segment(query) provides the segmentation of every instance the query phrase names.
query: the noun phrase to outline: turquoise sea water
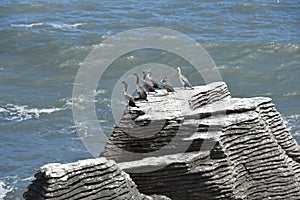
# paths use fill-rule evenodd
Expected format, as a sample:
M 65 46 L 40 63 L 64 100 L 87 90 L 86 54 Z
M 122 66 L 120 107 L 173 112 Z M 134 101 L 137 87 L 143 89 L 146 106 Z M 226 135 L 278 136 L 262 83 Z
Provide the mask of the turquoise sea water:
M 265 0 L 247 1 L 216 1 L 212 0 L 173 1 L 161 0 L 157 1 L 135 0 L 107 1 L 5 1 L 0 2 L 0 152 L 0 199 L 21 199 L 22 194 L 32 179 L 32 176 L 41 165 L 51 162 L 69 162 L 91 157 L 78 137 L 73 120 L 71 105 L 72 90 L 75 77 L 81 63 L 94 47 L 112 35 L 135 28 L 148 27 L 160 27 L 172 29 L 186 34 L 200 43 L 214 60 L 234 97 L 270 96 L 283 116 L 287 127 L 300 143 L 300 78 L 300 4 L 300 0 L 274 1 Z M 118 67 L 103 76 L 103 86 L 96 91 L 96 105 L 99 122 L 109 135 L 115 123 L 111 113 L 111 89 L 118 79 Z M 162 54 L 154 54 L 144 51 L 120 60 L 118 64 L 126 66 L 131 64 L 129 60 L 139 59 L 149 62 L 164 59 Z M 185 72 L 193 84 L 201 84 L 198 76 L 190 73 L 186 67 Z

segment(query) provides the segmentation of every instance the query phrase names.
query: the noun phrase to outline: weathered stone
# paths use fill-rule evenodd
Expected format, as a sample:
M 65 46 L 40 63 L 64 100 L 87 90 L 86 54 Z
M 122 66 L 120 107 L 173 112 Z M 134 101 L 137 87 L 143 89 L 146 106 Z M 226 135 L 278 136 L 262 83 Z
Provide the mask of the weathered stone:
M 221 199 L 248 199 L 252 200 L 269 199 L 300 199 L 300 148 L 284 125 L 283 121 L 270 98 L 263 97 L 245 98 L 231 98 L 230 94 L 225 83 L 217 82 L 202 86 L 197 86 L 192 90 L 185 90 L 181 88 L 175 88 L 176 92 L 165 96 L 148 95 L 148 102 L 144 101 L 136 102 L 139 108 L 128 107 L 109 139 L 101 156 L 108 158 L 91 159 L 68 164 L 50 164 L 42 167 L 24 195 L 25 199 L 170 199 L 178 200 Z
M 36 200 L 40 200 L 44 199 L 51 200 L 70 199 L 74 200 L 76 199 L 80 200 L 103 199 L 117 199 L 121 200 L 126 199 L 157 200 L 168 200 L 169 198 L 160 195 L 148 196 L 140 193 L 137 189 L 135 184 L 131 179 L 128 174 L 119 169 L 114 161 L 108 160 L 104 158 L 83 160 L 73 163 L 65 164 L 53 163 L 45 165 L 39 170 L 35 176 L 36 178 L 31 185 L 28 186 L 28 190 L 23 195 L 25 199 Z
M 162 194 L 174 199 L 268 199 L 299 199 L 300 178 L 300 148 L 285 127 L 281 118 L 270 98 L 263 97 L 247 98 L 231 98 L 225 83 L 218 82 L 202 86 L 198 86 L 193 90 L 185 90 L 176 88 L 177 93 L 162 97 L 150 97 L 148 102 L 138 102 L 139 108 L 128 108 L 123 118 L 113 132 L 102 155 L 117 162 L 121 169 L 128 172 L 137 185 L 139 190 L 146 194 Z M 158 155 L 156 151 L 163 149 Z M 142 126 L 133 126 L 137 124 Z

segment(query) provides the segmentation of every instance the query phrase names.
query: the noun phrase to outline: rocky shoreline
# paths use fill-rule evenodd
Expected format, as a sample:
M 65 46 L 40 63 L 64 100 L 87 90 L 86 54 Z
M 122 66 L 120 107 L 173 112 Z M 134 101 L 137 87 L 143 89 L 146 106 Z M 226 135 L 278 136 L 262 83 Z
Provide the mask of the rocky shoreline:
M 112 134 L 107 142 L 105 149 L 98 159 L 90 159 L 68 164 L 49 164 L 42 167 L 37 173 L 33 182 L 24 194 L 24 199 L 179 199 L 276 199 L 299 199 L 300 193 L 300 147 L 285 127 L 282 119 L 271 99 L 267 97 L 239 98 L 232 98 L 225 82 L 216 82 L 203 86 L 197 86 L 192 90 L 185 90 L 181 88 L 176 88 L 176 92 L 165 96 L 149 95 L 148 102 L 137 102 L 138 108 L 127 107 L 120 122 L 116 125 Z

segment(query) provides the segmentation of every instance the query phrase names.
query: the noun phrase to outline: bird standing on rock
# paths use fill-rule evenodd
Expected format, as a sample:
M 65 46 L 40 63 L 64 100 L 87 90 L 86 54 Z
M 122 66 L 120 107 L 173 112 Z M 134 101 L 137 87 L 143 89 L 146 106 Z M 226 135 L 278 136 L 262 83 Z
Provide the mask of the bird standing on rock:
M 147 72 L 147 76 L 146 74 L 147 79 L 151 81 L 153 85 L 153 88 L 159 88 L 158 82 L 152 77 L 152 74 L 151 69 L 148 69 Z
M 167 77 L 164 77 L 161 81 L 161 82 L 163 86 L 167 91 L 168 92 L 175 92 L 175 91 L 173 87 L 169 82 Z
M 187 88 L 194 89 L 187 78 L 181 73 L 181 68 L 179 67 L 176 68 L 178 71 L 179 78 L 182 84 L 185 89 Z
M 133 74 L 136 76 L 136 90 L 139 96 L 137 99 L 138 100 L 144 100 L 148 101 L 147 98 L 147 94 L 144 89 L 139 83 L 139 77 L 137 73 Z
M 136 107 L 138 108 L 140 107 L 136 105 L 132 96 L 127 93 L 128 85 L 125 81 L 122 81 L 122 83 L 124 86 L 123 92 L 124 96 L 128 102 L 128 105 L 132 107 Z
M 148 71 L 142 71 L 143 75 L 142 82 L 143 80 L 143 85 L 147 93 L 148 92 L 156 92 L 154 88 L 153 89 L 154 85 L 151 80 L 150 80 L 148 75 Z

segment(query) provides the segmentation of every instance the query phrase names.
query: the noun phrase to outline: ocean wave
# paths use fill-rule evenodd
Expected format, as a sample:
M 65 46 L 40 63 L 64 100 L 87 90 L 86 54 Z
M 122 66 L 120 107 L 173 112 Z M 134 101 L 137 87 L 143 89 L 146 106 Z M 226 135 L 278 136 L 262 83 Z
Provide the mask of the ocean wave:
M 11 121 L 20 121 L 32 119 L 39 119 L 40 115 L 45 114 L 51 114 L 55 112 L 61 111 L 67 109 L 65 108 L 30 108 L 26 105 L 21 105 L 7 104 L 7 105 L 0 107 L 0 120 Z
M 242 66 L 237 66 L 239 65 L 234 66 L 224 65 L 221 65 L 217 66 L 217 69 L 226 69 L 235 70 L 239 70 L 243 68 Z
M 11 24 L 12 27 L 19 27 L 32 28 L 37 26 L 41 26 L 45 24 L 43 23 L 32 23 L 30 24 Z
M 85 23 L 78 23 L 70 24 L 60 23 L 62 24 L 56 23 L 50 23 L 36 22 L 38 23 L 22 24 L 11 24 L 12 27 L 17 27 L 34 28 L 44 26 L 50 26 L 56 29 L 66 30 L 70 29 L 74 29 L 75 27 L 75 29 L 81 26 L 87 24 Z
M 292 61 L 280 64 L 279 66 L 275 68 L 277 71 L 290 70 L 298 70 L 300 65 L 300 62 L 298 61 L 296 61 L 292 60 Z
M 62 24 L 50 23 L 48 24 L 57 29 L 61 29 L 63 30 L 67 29 L 78 28 L 78 27 L 83 25 L 87 23 L 82 23 L 66 24 Z
M 104 89 L 99 89 L 97 90 L 93 90 L 90 95 L 86 96 L 80 95 L 76 98 L 77 97 L 67 98 L 63 98 L 59 100 L 60 102 L 64 103 L 63 108 L 64 109 L 69 109 L 73 107 L 73 106 L 77 108 L 77 106 L 81 105 L 82 106 L 86 104 L 91 102 L 95 103 L 100 102 L 109 102 L 112 100 L 109 98 L 101 98 L 101 95 L 106 94 L 108 91 Z M 0 108 L 0 114 L 1 112 L 1 106 Z M 77 83 L 73 83 L 71 84 L 75 84 Z
M 67 49 L 62 51 L 62 54 L 69 54 L 74 51 L 82 52 L 89 51 L 90 51 L 96 48 L 98 45 L 95 44 L 93 45 L 77 46 L 73 46 Z
M 299 44 L 295 42 L 287 42 L 289 43 L 283 42 L 266 42 L 258 48 L 258 51 L 262 52 L 275 53 L 277 52 L 282 53 L 297 53 L 299 49 Z
M 296 96 L 300 95 L 300 93 L 296 91 L 292 92 L 291 92 L 283 94 L 283 96 L 288 97 L 292 96 Z
M 108 92 L 108 91 L 104 89 L 100 89 L 98 90 L 94 90 L 94 94 L 95 96 L 100 94 L 104 94 Z
M 20 196 L 22 192 L 20 189 L 20 185 L 24 185 L 24 184 L 28 185 L 30 182 L 34 180 L 34 177 L 32 176 L 27 177 L 25 176 L 22 177 L 18 175 L 13 175 L 15 176 L 10 176 L 0 177 L 0 200 L 9 199 L 19 200 L 24 199 L 20 197 Z M 18 194 L 18 196 L 14 196 L 17 194 Z
M 283 117 L 284 121 L 284 123 L 287 128 L 291 133 L 294 136 L 299 137 L 300 135 L 300 114 L 295 114 L 293 115 L 285 116 Z
M 72 106 L 72 98 L 63 98 L 59 100 L 59 101 L 64 103 L 64 107 L 65 109 L 73 107 Z
M 133 60 L 134 58 L 134 56 L 129 56 L 125 58 L 128 60 Z
M 14 189 L 10 187 L 5 184 L 4 182 L 0 181 L 0 200 L 1 200 L 5 198 L 7 193 L 11 192 L 11 191 Z

